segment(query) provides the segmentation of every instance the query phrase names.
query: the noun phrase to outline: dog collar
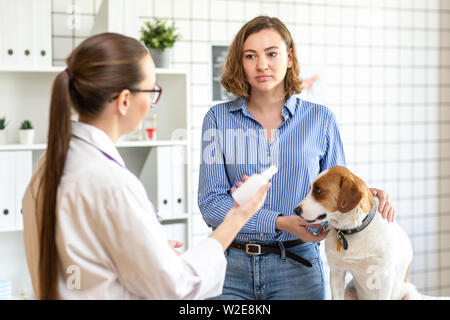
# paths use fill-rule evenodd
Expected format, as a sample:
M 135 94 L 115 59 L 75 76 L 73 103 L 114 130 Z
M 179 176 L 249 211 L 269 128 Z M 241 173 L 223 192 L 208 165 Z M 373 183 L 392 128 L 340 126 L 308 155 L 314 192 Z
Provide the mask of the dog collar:
M 365 217 L 360 226 L 357 227 L 352 229 L 336 229 L 337 233 L 338 244 L 337 247 L 337 251 L 340 251 L 341 246 L 343 246 L 344 250 L 348 250 L 348 242 L 344 235 L 349 235 L 357 233 L 361 231 L 367 227 L 373 219 L 374 218 L 376 213 L 377 213 L 378 202 L 378 198 L 374 197 L 373 198 L 373 202 L 371 210 L 369 214 Z

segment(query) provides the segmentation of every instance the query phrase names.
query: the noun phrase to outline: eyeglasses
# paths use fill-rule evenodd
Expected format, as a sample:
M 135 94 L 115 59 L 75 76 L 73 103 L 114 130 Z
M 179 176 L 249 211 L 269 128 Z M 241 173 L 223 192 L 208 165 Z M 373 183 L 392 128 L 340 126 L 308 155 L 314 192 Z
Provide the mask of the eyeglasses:
M 150 93 L 150 96 L 152 100 L 151 104 L 157 104 L 157 103 L 159 100 L 162 93 L 162 88 L 158 85 L 154 84 L 154 89 L 149 90 L 143 89 L 128 89 L 129 91 L 134 93 L 139 92 L 145 92 Z M 110 99 L 111 102 L 119 97 L 119 94 Z

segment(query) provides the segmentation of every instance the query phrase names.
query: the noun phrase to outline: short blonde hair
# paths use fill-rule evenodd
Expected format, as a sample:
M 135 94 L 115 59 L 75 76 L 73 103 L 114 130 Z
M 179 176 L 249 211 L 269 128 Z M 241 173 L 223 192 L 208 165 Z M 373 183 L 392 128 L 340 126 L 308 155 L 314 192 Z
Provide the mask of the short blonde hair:
M 285 97 L 286 99 L 293 95 L 302 91 L 302 81 L 299 77 L 299 73 L 300 69 L 296 53 L 295 45 L 291 35 L 287 28 L 278 18 L 265 16 L 258 16 L 248 22 L 240 29 L 229 48 L 221 79 L 221 83 L 227 91 L 238 97 L 248 98 L 250 93 L 250 84 L 247 82 L 242 61 L 242 56 L 244 43 L 251 34 L 267 29 L 271 29 L 277 31 L 280 35 L 285 43 L 288 51 L 292 48 L 292 66 L 288 69 L 284 80 L 285 90 Z

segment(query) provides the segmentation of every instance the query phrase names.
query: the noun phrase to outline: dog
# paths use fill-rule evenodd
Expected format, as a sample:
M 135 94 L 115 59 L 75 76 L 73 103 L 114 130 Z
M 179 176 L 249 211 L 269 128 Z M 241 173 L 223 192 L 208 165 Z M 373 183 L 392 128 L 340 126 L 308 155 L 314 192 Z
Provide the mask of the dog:
M 413 284 L 408 281 L 408 275 L 413 258 L 413 250 L 409 238 L 397 223 L 388 223 L 378 212 L 378 199 L 374 197 L 362 179 L 358 177 L 344 167 L 337 166 L 329 169 L 321 173 L 312 184 L 309 194 L 299 204 L 294 210 L 296 214 L 310 224 L 329 223 L 330 231 L 325 241 L 325 249 L 330 270 L 330 281 L 332 300 L 378 300 L 422 299 Z M 353 276 L 352 281 L 345 287 L 345 275 L 348 270 Z

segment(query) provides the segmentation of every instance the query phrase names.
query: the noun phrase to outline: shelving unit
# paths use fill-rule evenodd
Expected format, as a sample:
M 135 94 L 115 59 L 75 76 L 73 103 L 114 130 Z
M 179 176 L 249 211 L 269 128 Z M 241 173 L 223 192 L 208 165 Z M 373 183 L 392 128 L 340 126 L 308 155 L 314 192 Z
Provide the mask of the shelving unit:
M 157 113 L 158 125 L 158 140 L 152 141 L 147 140 L 135 141 L 120 140 L 116 145 L 129 170 L 142 180 L 149 194 L 153 191 L 148 189 L 149 183 L 145 181 L 148 168 L 152 166 L 148 159 L 155 150 L 161 147 L 180 147 L 184 149 L 186 162 L 184 168 L 185 209 L 183 213 L 170 215 L 161 215 L 163 227 L 167 227 L 168 232 L 182 233 L 183 239 L 172 235 L 174 240 L 184 241 L 186 250 L 191 244 L 191 211 L 190 168 L 189 126 L 188 106 L 189 106 L 188 74 L 180 70 L 164 69 L 156 69 L 157 82 L 164 90 L 159 102 L 149 113 Z M 51 89 L 53 81 L 58 73 L 64 71 L 66 67 L 30 68 L 10 68 L 2 67 L 0 71 L 0 94 L 4 100 L 0 107 L 0 116 L 6 116 L 9 122 L 7 127 L 8 135 L 8 144 L 0 145 L 0 154 L 4 152 L 11 152 L 30 151 L 32 155 L 32 166 L 34 170 L 37 163 L 47 147 L 46 140 L 48 124 Z M 23 243 L 23 231 L 21 227 L 0 228 L 0 274 L 2 278 L 11 279 L 13 296 L 19 296 L 25 286 L 29 287 L 30 281 L 27 268 Z M 18 137 L 17 130 L 20 122 L 27 118 L 35 125 L 35 144 L 27 145 L 18 144 Z

